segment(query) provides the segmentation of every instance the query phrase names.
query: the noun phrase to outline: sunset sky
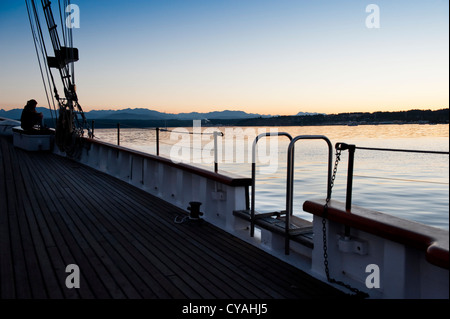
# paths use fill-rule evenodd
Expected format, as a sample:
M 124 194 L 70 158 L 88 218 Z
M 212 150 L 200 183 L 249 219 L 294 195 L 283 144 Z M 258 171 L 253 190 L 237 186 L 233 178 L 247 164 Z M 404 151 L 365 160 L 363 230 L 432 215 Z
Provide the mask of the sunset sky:
M 312 0 L 162 0 L 154 1 L 80 0 L 71 2 L 80 7 L 80 28 L 74 30 L 74 46 L 79 49 L 80 59 L 75 65 L 75 79 L 79 101 L 85 111 L 98 109 L 146 108 L 169 113 L 241 110 L 251 113 L 293 115 L 301 111 L 326 113 L 392 111 L 449 108 L 449 2 L 445 0 L 350 1 Z M 47 105 L 24 0 L 0 1 L 0 109 L 22 108 L 28 99 L 35 98 L 41 107 Z M 366 7 L 373 3 L 379 7 L 380 28 L 368 28 Z M 60 82 L 59 75 L 54 71 L 56 81 Z

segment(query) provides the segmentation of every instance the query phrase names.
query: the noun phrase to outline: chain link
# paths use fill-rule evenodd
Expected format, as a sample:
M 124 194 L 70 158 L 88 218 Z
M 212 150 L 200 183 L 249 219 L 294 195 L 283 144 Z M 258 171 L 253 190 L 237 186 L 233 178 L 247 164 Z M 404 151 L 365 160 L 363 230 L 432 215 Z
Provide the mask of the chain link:
M 356 297 L 366 298 L 370 296 L 366 293 L 361 291 L 341 281 L 336 280 L 330 277 L 329 268 L 328 255 L 327 251 L 328 249 L 327 245 L 326 222 L 327 212 L 330 200 L 331 200 L 331 192 L 333 187 L 337 172 L 338 165 L 340 161 L 341 149 L 336 148 L 336 157 L 333 171 L 330 183 L 330 189 L 329 196 L 327 196 L 325 205 L 324 206 L 324 212 L 322 220 L 323 242 L 323 252 L 325 271 L 326 276 L 328 282 L 337 284 L 346 288 L 354 293 Z

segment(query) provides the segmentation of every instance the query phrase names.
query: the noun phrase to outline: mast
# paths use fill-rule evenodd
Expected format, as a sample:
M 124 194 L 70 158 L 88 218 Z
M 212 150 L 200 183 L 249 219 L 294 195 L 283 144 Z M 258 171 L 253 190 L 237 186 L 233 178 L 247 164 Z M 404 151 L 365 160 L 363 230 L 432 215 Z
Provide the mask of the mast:
M 49 37 L 53 52 L 53 57 L 48 53 L 45 43 L 49 41 L 44 39 L 39 17 L 38 9 L 34 0 L 26 0 L 29 17 L 37 54 L 39 54 L 37 47 L 40 46 L 41 54 L 45 65 L 50 88 L 53 87 L 53 92 L 59 108 L 58 117 L 56 125 L 55 141 L 60 150 L 65 152 L 71 157 L 79 146 L 80 139 L 84 134 L 84 129 L 87 128 L 89 137 L 92 135 L 83 111 L 78 101 L 74 79 L 74 62 L 78 61 L 79 57 L 78 49 L 73 47 L 72 32 L 72 28 L 63 24 L 63 16 L 67 19 L 65 12 L 65 8 L 70 8 L 70 1 L 64 1 L 65 5 L 61 10 L 61 2 L 58 1 L 62 26 L 58 29 L 53 13 L 50 0 L 41 0 L 42 9 L 44 14 Z M 58 70 L 64 93 L 64 99 L 59 95 L 52 72 L 52 68 Z M 60 33 L 63 35 L 63 44 L 60 39 Z M 34 23 L 31 14 L 32 12 L 34 16 Z M 46 88 L 44 80 L 44 87 Z

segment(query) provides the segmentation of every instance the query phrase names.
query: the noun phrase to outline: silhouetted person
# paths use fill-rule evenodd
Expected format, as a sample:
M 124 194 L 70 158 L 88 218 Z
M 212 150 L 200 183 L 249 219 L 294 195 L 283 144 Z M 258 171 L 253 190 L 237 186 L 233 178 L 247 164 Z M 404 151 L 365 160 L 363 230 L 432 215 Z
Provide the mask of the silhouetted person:
M 21 115 L 21 127 L 25 130 L 31 130 L 35 125 L 39 125 L 40 128 L 42 128 L 42 124 L 43 114 L 41 113 L 37 113 L 36 109 L 37 101 L 33 99 L 32 99 L 27 102 L 27 104 L 24 108 Z

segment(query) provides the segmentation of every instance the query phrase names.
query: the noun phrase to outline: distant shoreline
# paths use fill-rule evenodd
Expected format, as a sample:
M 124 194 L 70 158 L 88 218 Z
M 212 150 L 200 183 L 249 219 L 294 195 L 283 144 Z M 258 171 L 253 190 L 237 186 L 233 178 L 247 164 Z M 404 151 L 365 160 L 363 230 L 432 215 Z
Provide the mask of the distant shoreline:
M 346 126 L 369 125 L 393 125 L 416 124 L 449 124 L 449 109 L 436 110 L 438 111 L 424 110 L 415 110 L 400 112 L 351 113 L 344 113 L 327 115 L 321 114 L 313 115 L 291 116 L 281 116 L 266 118 L 261 117 L 257 118 L 243 119 L 207 119 L 201 120 L 201 126 L 208 126 L 270 126 L 274 127 L 291 126 L 328 126 L 337 125 Z M 192 127 L 193 120 L 148 120 L 122 119 L 118 118 L 113 120 L 109 119 L 95 119 L 93 122 L 95 128 L 115 128 L 119 122 L 122 127 L 127 128 L 164 127 Z
M 201 125 L 206 127 L 209 126 L 257 126 L 261 127 L 266 126 L 270 127 L 295 126 L 322 126 L 341 125 L 346 126 L 395 124 L 399 125 L 406 124 L 449 124 L 449 108 L 434 111 L 428 110 L 416 110 L 389 112 L 377 112 L 369 113 L 361 112 L 330 114 L 313 114 L 282 116 L 274 116 L 270 117 L 264 116 L 248 117 L 249 114 L 241 111 L 236 112 L 246 117 L 241 117 L 236 114 L 236 118 L 208 118 L 202 117 L 207 114 L 202 114 Z M 146 114 L 131 113 L 134 111 L 129 109 L 124 113 L 115 114 L 113 117 L 95 117 L 91 119 L 89 116 L 89 112 L 85 114 L 89 124 L 97 128 L 116 128 L 119 122 L 123 128 L 179 127 L 191 127 L 195 118 L 189 119 L 183 118 L 179 119 L 173 118 L 167 119 L 153 118 Z M 10 111 L 0 110 L 0 116 L 13 119 L 20 117 L 21 109 L 16 109 L 14 114 Z M 49 112 L 48 116 L 44 115 L 45 124 L 50 127 L 54 127 L 54 119 L 50 115 L 49 111 L 45 109 Z M 142 109 L 136 109 L 135 112 L 142 112 Z M 152 114 L 157 111 L 146 110 Z M 209 112 L 208 115 L 215 116 Z M 222 111 L 220 115 L 227 111 Z
M 254 125 L 246 124 L 245 125 L 239 124 L 218 124 L 206 123 L 202 121 L 201 124 L 202 127 L 251 127 L 255 126 L 260 127 L 291 127 L 296 126 L 300 127 L 323 126 L 360 126 L 383 125 L 449 125 L 449 123 L 410 122 L 399 123 L 393 122 L 366 123 L 356 124 L 335 123 L 317 124 L 295 125 L 260 125 L 252 124 Z M 128 128 L 163 128 L 188 127 L 192 127 L 192 121 L 179 121 L 179 123 L 167 123 L 167 126 L 163 123 L 158 123 L 154 125 L 150 125 L 148 120 L 143 120 L 139 124 L 137 120 L 126 120 L 118 121 L 112 125 L 109 120 L 107 124 L 100 120 L 93 121 L 95 128 L 116 128 L 119 123 L 120 127 L 125 129 Z

